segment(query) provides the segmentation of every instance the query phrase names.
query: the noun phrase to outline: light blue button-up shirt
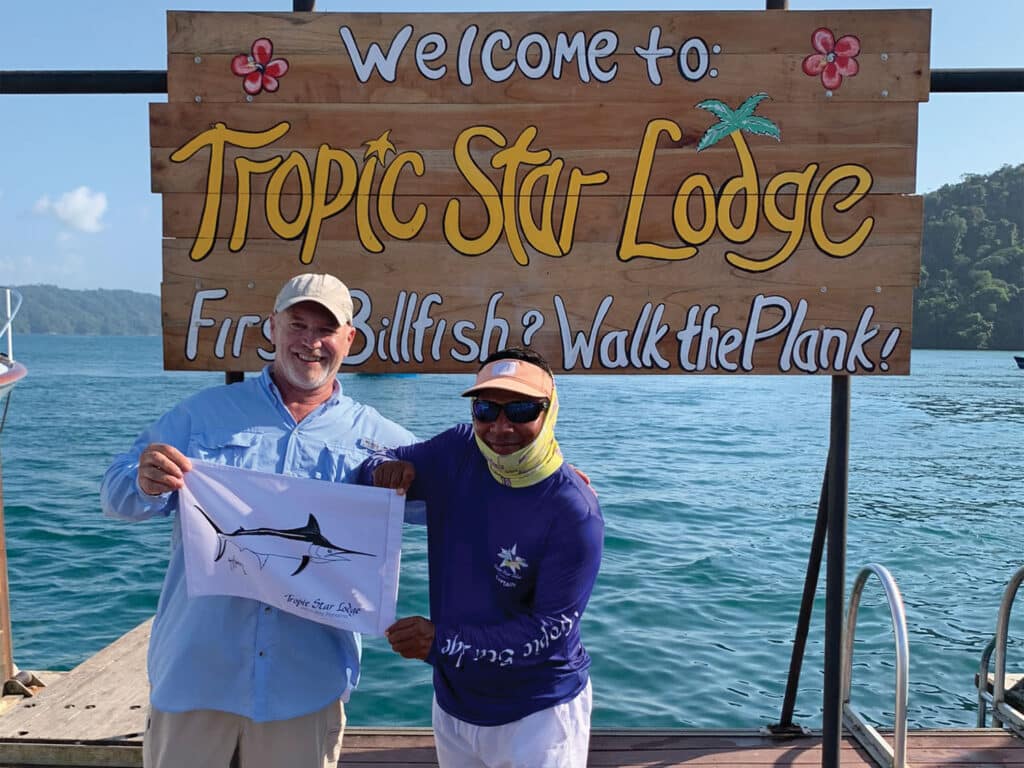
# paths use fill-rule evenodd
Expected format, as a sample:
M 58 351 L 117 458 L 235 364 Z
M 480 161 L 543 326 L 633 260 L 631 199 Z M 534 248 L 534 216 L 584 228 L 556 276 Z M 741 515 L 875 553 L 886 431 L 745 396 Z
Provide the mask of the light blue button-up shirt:
M 179 518 L 174 515 L 171 555 L 152 630 L 147 661 L 153 707 L 168 712 L 213 709 L 235 713 L 260 722 L 294 718 L 317 710 L 338 699 L 346 700 L 359 679 L 361 644 L 359 635 L 300 618 L 251 599 L 214 596 L 188 598 Z M 338 482 L 355 482 L 358 465 L 374 451 L 415 442 L 412 434 L 372 409 L 343 395 L 339 384 L 330 399 L 298 424 L 286 408 L 266 368 L 258 378 L 206 390 L 183 401 L 143 432 L 128 452 L 117 456 L 103 478 L 101 494 L 105 514 L 133 521 L 175 513 L 178 493 L 148 496 L 136 484 L 140 453 L 152 442 L 168 443 L 189 457 L 259 471 Z

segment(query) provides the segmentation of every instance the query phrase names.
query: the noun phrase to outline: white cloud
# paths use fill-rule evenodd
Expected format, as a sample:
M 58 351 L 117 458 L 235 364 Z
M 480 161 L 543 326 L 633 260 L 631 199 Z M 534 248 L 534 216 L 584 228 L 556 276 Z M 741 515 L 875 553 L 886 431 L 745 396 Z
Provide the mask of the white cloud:
M 107 198 L 103 192 L 94 192 L 87 187 L 81 186 L 64 194 L 54 202 L 46 195 L 36 201 L 32 211 L 38 214 L 51 214 L 70 227 L 83 232 L 95 233 L 104 229 L 101 219 L 107 208 Z

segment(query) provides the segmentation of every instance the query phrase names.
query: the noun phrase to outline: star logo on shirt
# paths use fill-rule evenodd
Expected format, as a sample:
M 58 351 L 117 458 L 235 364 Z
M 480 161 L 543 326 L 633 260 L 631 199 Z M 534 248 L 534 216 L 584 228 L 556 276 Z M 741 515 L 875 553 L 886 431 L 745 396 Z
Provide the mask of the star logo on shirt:
M 517 554 L 517 544 L 513 544 L 511 548 L 503 548 L 499 550 L 498 555 L 500 560 L 497 569 L 517 579 L 521 577 L 521 569 L 528 567 L 527 561 L 522 557 Z

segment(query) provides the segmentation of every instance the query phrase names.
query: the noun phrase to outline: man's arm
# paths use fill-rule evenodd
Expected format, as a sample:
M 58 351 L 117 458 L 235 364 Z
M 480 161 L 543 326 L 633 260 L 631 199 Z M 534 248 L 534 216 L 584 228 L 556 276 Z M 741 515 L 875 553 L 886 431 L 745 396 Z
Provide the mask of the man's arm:
M 441 656 L 454 657 L 456 669 L 472 663 L 489 663 L 498 668 L 518 669 L 543 663 L 553 655 L 565 650 L 565 638 L 581 619 L 596 580 L 603 546 L 603 522 L 596 512 L 577 522 L 562 525 L 544 560 L 540 563 L 533 610 L 500 623 L 488 625 L 434 623 L 422 617 L 408 617 L 397 622 L 388 629 L 386 634 L 394 650 L 407 658 L 418 658 L 433 663 Z
M 184 485 L 184 473 L 191 469 L 191 461 L 183 454 L 187 448 L 189 432 L 188 418 L 180 407 L 166 414 L 140 435 L 128 452 L 116 456 L 104 476 L 101 487 L 101 504 L 105 515 L 130 520 L 141 520 L 158 515 L 168 516 L 173 508 L 174 493 Z
M 406 496 L 404 522 L 413 524 L 426 525 L 427 504 L 426 500 L 431 494 L 430 488 L 436 485 L 445 486 L 448 481 L 442 459 L 450 454 L 453 444 L 452 430 L 447 430 L 425 441 L 378 452 L 366 459 L 359 467 L 357 478 L 359 484 L 395 489 Z

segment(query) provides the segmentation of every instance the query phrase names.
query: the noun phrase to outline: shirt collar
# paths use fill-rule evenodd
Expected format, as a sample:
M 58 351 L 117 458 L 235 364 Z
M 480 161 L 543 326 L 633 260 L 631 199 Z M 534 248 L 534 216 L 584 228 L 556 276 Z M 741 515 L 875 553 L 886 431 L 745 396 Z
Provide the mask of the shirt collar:
M 259 381 L 261 387 L 267 395 L 278 405 L 287 412 L 287 409 L 279 390 L 270 375 L 272 364 L 268 364 L 263 369 L 260 376 Z M 343 395 L 341 385 L 336 375 L 335 377 L 331 396 L 319 407 L 332 407 L 337 405 L 341 402 Z

